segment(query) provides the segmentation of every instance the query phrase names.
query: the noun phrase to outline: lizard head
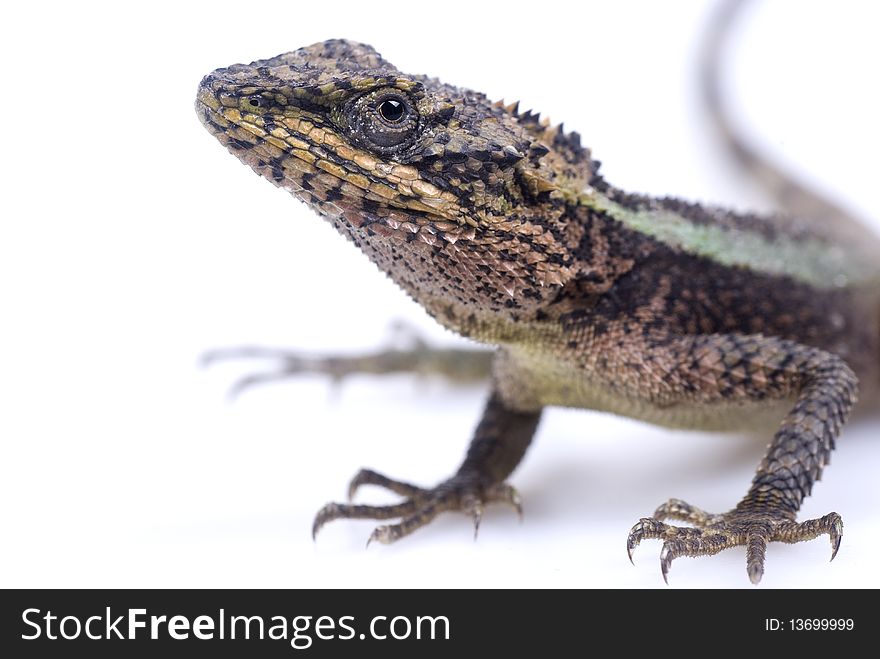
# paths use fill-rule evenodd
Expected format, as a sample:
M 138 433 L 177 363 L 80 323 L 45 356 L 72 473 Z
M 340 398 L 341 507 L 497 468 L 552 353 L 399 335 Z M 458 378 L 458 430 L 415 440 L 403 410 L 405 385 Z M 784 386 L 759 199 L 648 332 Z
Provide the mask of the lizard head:
M 487 310 L 531 307 L 570 277 L 570 258 L 559 221 L 567 200 L 581 192 L 596 169 L 577 137 L 540 121 L 537 115 L 489 101 L 483 94 L 450 86 L 431 78 L 403 74 L 367 45 L 333 39 L 272 58 L 215 70 L 201 81 L 195 106 L 203 124 L 235 155 L 261 175 L 288 190 L 331 221 L 435 316 L 434 299 Z

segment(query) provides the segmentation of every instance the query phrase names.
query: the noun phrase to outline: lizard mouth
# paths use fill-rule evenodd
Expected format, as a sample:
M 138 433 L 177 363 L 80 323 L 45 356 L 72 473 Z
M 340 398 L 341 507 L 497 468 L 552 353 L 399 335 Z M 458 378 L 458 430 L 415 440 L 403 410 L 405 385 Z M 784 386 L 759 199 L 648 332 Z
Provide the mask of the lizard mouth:
M 370 187 L 371 181 L 358 181 L 361 186 L 352 183 L 337 163 L 323 163 L 306 150 L 294 148 L 282 149 L 277 139 L 270 142 L 266 136 L 247 131 L 235 112 L 225 112 L 210 92 L 201 87 L 194 106 L 201 122 L 227 149 L 260 175 L 288 191 L 320 214 L 332 220 L 343 222 L 372 236 L 395 238 L 408 242 L 417 241 L 433 246 L 440 241 L 453 244 L 460 240 L 474 239 L 475 228 L 463 222 L 451 219 L 447 213 L 424 204 L 419 208 L 413 208 L 419 201 L 392 205 L 395 199 L 376 194 L 377 186 Z M 305 142 L 297 135 L 294 140 Z
M 201 122 L 230 152 L 260 175 L 285 189 L 322 215 L 373 235 L 398 238 L 410 242 L 416 240 L 432 245 L 440 241 L 454 243 L 461 239 L 473 239 L 476 230 L 457 215 L 458 201 L 451 193 L 442 193 L 432 185 L 420 180 L 415 168 L 381 162 L 374 155 L 358 153 L 339 139 L 328 138 L 325 133 L 322 143 L 316 143 L 311 134 L 297 131 L 307 120 L 293 116 L 273 115 L 268 119 L 245 114 L 239 110 L 222 105 L 209 86 L 211 76 L 207 76 L 200 86 L 195 103 L 195 108 Z

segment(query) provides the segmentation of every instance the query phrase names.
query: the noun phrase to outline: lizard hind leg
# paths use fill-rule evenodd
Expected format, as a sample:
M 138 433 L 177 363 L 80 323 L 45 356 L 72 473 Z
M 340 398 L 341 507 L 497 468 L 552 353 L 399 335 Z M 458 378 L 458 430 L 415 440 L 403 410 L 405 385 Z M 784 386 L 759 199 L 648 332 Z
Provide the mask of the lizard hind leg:
M 401 519 L 398 523 L 378 526 L 369 537 L 367 544 L 374 541 L 389 544 L 406 536 L 429 523 L 441 513 L 452 511 L 463 512 L 472 519 L 476 537 L 485 506 L 494 503 L 502 503 L 513 507 L 522 516 L 522 508 L 519 495 L 505 480 L 521 460 L 535 432 L 540 416 L 540 411 L 519 412 L 509 409 L 497 395 L 492 395 L 486 407 L 483 417 L 476 430 L 466 457 L 456 474 L 432 488 L 425 488 L 389 478 L 372 470 L 361 470 L 349 484 L 349 499 L 353 497 L 362 485 L 371 485 L 383 487 L 405 498 L 401 503 L 384 506 L 372 506 L 347 503 L 329 503 L 318 512 L 313 523 L 313 538 L 327 522 L 339 519 Z

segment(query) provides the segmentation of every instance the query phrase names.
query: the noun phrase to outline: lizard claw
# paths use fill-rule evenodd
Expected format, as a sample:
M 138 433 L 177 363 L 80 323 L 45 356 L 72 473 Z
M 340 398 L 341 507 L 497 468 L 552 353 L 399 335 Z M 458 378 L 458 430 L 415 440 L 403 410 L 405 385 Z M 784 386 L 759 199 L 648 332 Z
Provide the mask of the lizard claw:
M 634 564 L 633 556 L 635 548 L 639 545 L 643 538 L 660 538 L 665 529 L 666 525 L 653 518 L 641 518 L 632 528 L 627 538 L 627 553 L 630 561 Z
M 747 563 L 747 570 L 751 583 L 756 585 L 760 582 L 764 572 L 764 568 L 767 542 L 765 536 L 757 533 L 753 533 L 748 536 L 746 545 Z
M 662 576 L 665 583 L 667 586 L 669 584 L 668 579 L 668 573 L 671 567 L 672 562 L 676 556 L 669 541 L 663 544 L 660 555 L 660 564 Z
M 367 547 L 374 541 L 384 544 L 389 544 L 426 525 L 442 512 L 459 511 L 468 514 L 472 519 L 475 539 L 477 538 L 486 504 L 498 502 L 510 504 L 522 520 L 522 506 L 519 496 L 511 486 L 501 483 L 484 486 L 471 476 L 456 476 L 431 489 L 427 489 L 391 479 L 374 471 L 363 469 L 352 479 L 348 489 L 349 501 L 353 499 L 361 485 L 375 485 L 383 487 L 407 498 L 399 504 L 383 506 L 329 503 L 318 512 L 313 523 L 313 539 L 325 524 L 336 519 L 383 519 L 401 518 L 399 523 L 375 527 L 367 541 Z
M 832 553 L 830 561 L 833 561 L 839 551 L 842 539 L 843 525 L 842 518 L 836 513 L 832 513 L 825 516 L 822 520 L 829 518 L 826 523 L 830 531 L 828 531 L 832 549 Z
M 767 543 L 775 541 L 793 543 L 809 540 L 828 533 L 831 543 L 833 560 L 842 541 L 842 520 L 836 512 L 820 518 L 798 523 L 782 514 L 756 510 L 752 507 L 741 507 L 720 515 L 712 515 L 679 500 L 671 500 L 658 508 L 654 518 L 642 518 L 631 530 L 627 539 L 627 551 L 631 562 L 635 547 L 644 539 L 653 538 L 663 540 L 660 556 L 661 572 L 666 584 L 673 560 L 681 556 L 695 557 L 716 554 L 725 549 L 736 546 L 746 546 L 746 564 L 749 580 L 757 585 L 763 577 Z M 661 518 L 681 519 L 696 525 L 697 528 L 668 525 Z
M 462 507 L 463 512 L 470 514 L 472 518 L 474 529 L 474 541 L 477 540 L 479 529 L 483 514 L 484 508 L 481 500 L 472 494 L 463 496 Z

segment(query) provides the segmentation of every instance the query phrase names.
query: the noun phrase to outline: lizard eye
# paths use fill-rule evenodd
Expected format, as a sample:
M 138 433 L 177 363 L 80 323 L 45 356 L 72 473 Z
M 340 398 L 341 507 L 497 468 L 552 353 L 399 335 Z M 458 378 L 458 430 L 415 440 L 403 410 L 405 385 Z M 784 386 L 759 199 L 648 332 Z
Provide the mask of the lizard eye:
M 415 141 L 419 122 L 419 115 L 413 103 L 405 93 L 397 89 L 386 88 L 373 91 L 356 98 L 349 103 L 345 111 L 348 125 L 356 141 L 373 150 L 386 154 L 402 150 L 408 147 Z
M 377 110 L 382 118 L 387 121 L 393 123 L 401 121 L 405 115 L 406 107 L 401 100 L 393 98 L 389 98 L 384 100 L 377 106 Z

